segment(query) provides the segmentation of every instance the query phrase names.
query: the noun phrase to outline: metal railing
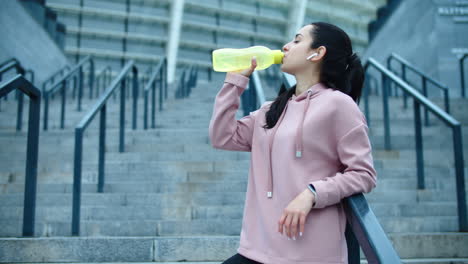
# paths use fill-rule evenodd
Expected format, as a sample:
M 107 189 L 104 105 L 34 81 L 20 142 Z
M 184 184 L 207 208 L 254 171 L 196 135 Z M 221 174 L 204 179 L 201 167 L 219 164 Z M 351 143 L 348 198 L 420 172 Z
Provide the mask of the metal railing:
M 348 251 L 348 264 L 360 264 L 360 250 L 360 245 L 369 263 L 393 264 L 398 263 L 402 263 L 400 259 L 373 212 L 369 206 L 363 194 L 359 193 L 343 199 L 344 207 L 347 217 L 347 224 L 345 233 Z M 255 110 L 264 103 L 265 99 L 263 93 L 263 89 L 258 74 L 255 70 L 251 76 L 248 89 L 243 92 L 248 94 L 242 98 L 242 104 L 244 108 L 244 114 L 249 114 L 249 111 Z M 283 73 L 282 81 L 286 88 L 291 88 L 295 82 L 294 76 Z
M 2 81 L 3 75 L 12 70 L 16 70 L 16 74 L 24 75 L 26 77 L 27 74 L 29 74 L 29 80 L 33 86 L 34 84 L 34 73 L 31 69 L 26 70 L 20 63 L 16 58 L 11 58 L 1 64 L 0 65 L 0 82 Z M 17 119 L 16 130 L 20 132 L 22 128 L 23 112 L 23 108 L 24 94 L 17 90 L 16 91 L 16 98 L 18 102 L 17 111 Z M 5 101 L 9 98 L 5 95 Z
M 61 113 L 60 128 L 64 129 L 65 116 L 66 96 L 67 87 L 69 86 L 69 83 L 73 78 L 74 84 L 78 83 L 77 111 L 81 111 L 81 101 L 83 96 L 84 76 L 84 70 L 85 64 L 89 64 L 89 77 L 88 84 L 90 88 L 90 92 L 91 94 L 94 81 L 94 62 L 91 56 L 88 56 L 84 58 L 75 66 L 62 77 L 55 82 L 48 90 L 45 90 L 43 95 L 44 99 L 44 116 L 43 129 L 46 130 L 48 129 L 49 103 L 49 98 L 53 95 L 59 91 L 61 91 Z
M 468 52 L 466 51 L 462 52 L 459 52 L 458 54 L 459 66 L 460 79 L 461 87 L 461 96 L 464 98 L 466 98 L 465 89 L 465 78 L 464 65 L 464 61 L 468 56 Z
M 110 83 L 112 79 L 112 68 L 109 66 L 108 66 L 104 68 L 96 75 L 95 80 L 96 92 L 95 97 L 97 98 L 100 92 L 101 88 L 102 88 L 103 91 Z M 90 93 L 90 100 L 92 97 L 92 93 Z
M 198 67 L 194 65 L 184 67 L 180 80 L 182 80 L 178 83 L 178 87 L 175 93 L 175 97 L 176 99 L 185 98 L 191 95 L 191 90 L 196 86 L 198 71 Z
M 391 150 L 390 127 L 388 100 L 388 88 L 391 81 L 405 93 L 413 98 L 415 135 L 416 143 L 417 186 L 418 189 L 425 189 L 424 168 L 423 144 L 421 118 L 420 114 L 422 106 L 432 113 L 452 129 L 453 137 L 454 156 L 456 177 L 459 229 L 462 233 L 468 231 L 465 185 L 464 174 L 464 164 L 462 138 L 461 123 L 445 112 L 429 100 L 413 87 L 386 68 L 373 58 L 369 58 L 364 67 L 365 72 L 372 67 L 381 73 L 384 125 L 384 144 L 386 150 Z M 370 119 L 369 113 L 366 113 L 367 119 Z
M 449 88 L 445 85 L 427 75 L 407 61 L 400 56 L 394 53 L 392 53 L 387 59 L 387 68 L 395 74 L 397 74 L 396 70 L 392 69 L 392 61 L 396 61 L 400 63 L 401 71 L 401 77 L 404 81 L 409 83 L 407 76 L 407 69 L 417 74 L 421 79 L 421 88 L 422 94 L 426 97 L 428 97 L 427 82 L 432 83 L 437 88 L 443 91 L 444 95 L 444 99 L 445 111 L 450 114 L 449 93 Z M 425 123 L 426 126 L 429 126 L 429 119 L 427 107 L 424 111 Z M 403 93 L 404 103 L 404 108 L 407 109 L 407 97 L 406 93 Z
M 49 86 L 53 84 L 54 84 L 56 78 L 58 78 L 58 76 L 62 77 L 65 73 L 71 69 L 69 65 L 66 65 L 52 74 L 43 82 L 42 87 L 42 91 L 43 95 L 45 90 L 46 91 L 48 87 Z M 53 96 L 52 97 L 53 99 Z
M 0 99 L 5 96 L 11 91 L 16 90 L 28 95 L 30 99 L 29 114 L 28 129 L 26 162 L 25 181 L 24 203 L 23 210 L 23 221 L 22 236 L 34 236 L 36 200 L 38 154 L 40 113 L 41 91 L 38 89 L 30 82 L 20 75 L 18 75 L 13 78 L 3 83 L 0 83 Z
M 72 227 L 72 235 L 78 236 L 80 231 L 80 219 L 81 197 L 83 142 L 84 133 L 86 129 L 98 112 L 100 113 L 99 142 L 98 181 L 97 191 L 103 193 L 105 178 L 104 179 L 105 157 L 105 138 L 106 122 L 107 104 L 112 94 L 120 87 L 120 99 L 119 142 L 119 152 L 124 152 L 125 142 L 124 134 L 125 130 L 125 94 L 127 78 L 126 78 L 130 71 L 132 72 L 133 100 L 133 117 L 132 128 L 136 130 L 136 120 L 137 98 L 139 80 L 138 79 L 138 71 L 133 61 L 129 61 L 125 66 L 120 73 L 111 83 L 75 128 L 74 170 L 73 189 Z
M 148 127 L 148 101 L 150 89 L 151 89 L 152 95 L 151 100 L 152 104 L 151 115 L 151 129 L 156 127 L 155 123 L 156 103 L 156 82 L 160 83 L 159 84 L 159 111 L 161 112 L 163 109 L 163 102 L 165 98 L 164 93 L 167 89 L 167 60 L 165 56 L 159 63 L 154 70 L 144 88 L 144 129 L 146 130 Z

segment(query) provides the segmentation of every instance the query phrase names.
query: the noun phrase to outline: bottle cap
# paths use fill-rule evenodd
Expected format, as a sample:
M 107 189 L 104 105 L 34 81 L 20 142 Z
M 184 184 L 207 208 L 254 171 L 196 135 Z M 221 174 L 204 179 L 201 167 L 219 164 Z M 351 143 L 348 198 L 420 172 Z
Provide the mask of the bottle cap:
M 283 56 L 284 58 L 284 53 L 280 50 L 274 50 L 272 51 L 274 58 L 274 64 L 282 64 Z

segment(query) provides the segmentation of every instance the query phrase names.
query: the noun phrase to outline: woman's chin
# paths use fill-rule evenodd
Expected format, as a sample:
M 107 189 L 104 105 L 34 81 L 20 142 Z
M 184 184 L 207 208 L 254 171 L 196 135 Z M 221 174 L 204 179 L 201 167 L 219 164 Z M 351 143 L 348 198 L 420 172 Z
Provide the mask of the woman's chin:
M 287 67 L 283 64 L 281 64 L 280 69 L 282 72 L 289 73 Z

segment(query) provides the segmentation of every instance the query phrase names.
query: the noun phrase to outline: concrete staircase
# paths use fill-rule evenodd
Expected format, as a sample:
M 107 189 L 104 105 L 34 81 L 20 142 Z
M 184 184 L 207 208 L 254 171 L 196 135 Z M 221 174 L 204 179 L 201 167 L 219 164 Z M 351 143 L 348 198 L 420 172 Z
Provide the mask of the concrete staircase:
M 108 111 L 105 193 L 97 193 L 97 171 L 98 121 L 94 121 L 85 134 L 81 220 L 81 237 L 71 237 L 71 217 L 74 137 L 73 127 L 86 113 L 74 111 L 76 103 L 68 99 L 66 130 L 58 130 L 58 101 L 52 106 L 49 132 L 41 131 L 39 151 L 38 186 L 36 217 L 36 238 L 15 238 L 21 236 L 27 118 L 24 119 L 23 132 L 14 132 L 15 103 L 11 101 L 2 104 L 0 115 L 0 146 L 0 159 L 0 262 L 169 262 L 190 261 L 198 263 L 218 263 L 236 253 L 241 228 L 250 153 L 214 150 L 209 143 L 208 126 L 212 111 L 214 98 L 223 83 L 199 81 L 190 98 L 181 100 L 170 99 L 156 116 L 157 129 L 142 130 L 142 101 L 138 102 L 138 130 L 130 130 L 131 104 L 127 102 L 126 135 L 126 153 L 118 153 L 118 103 L 111 101 Z M 405 263 L 468 263 L 468 234 L 458 233 L 451 132 L 435 121 L 433 126 L 424 129 L 424 141 L 427 190 L 416 191 L 416 175 L 411 103 L 407 111 L 401 109 L 402 99 L 391 99 L 393 151 L 384 151 L 380 97 L 371 98 L 371 139 L 374 149 L 374 163 L 378 173 L 378 187 L 365 197 Z M 464 123 L 464 142 L 468 142 L 467 100 L 455 99 L 452 104 L 453 114 Z M 85 109 L 94 102 L 86 99 L 83 103 Z M 467 146 L 463 150 L 467 158 Z M 243 117 L 239 110 L 237 118 Z
M 162 57 L 158 54 L 167 54 L 167 48 L 171 21 L 170 12 L 172 1 L 167 0 L 149 1 L 130 1 L 127 11 L 126 1 L 120 0 L 116 1 L 104 0 L 86 0 L 81 7 L 79 0 L 47 0 L 46 5 L 58 13 L 58 19 L 67 26 L 66 46 L 65 51 L 71 62 L 75 60 L 76 56 L 94 55 L 98 69 L 110 64 L 115 72 L 120 68 L 122 60 L 135 59 L 142 72 L 151 65 L 156 65 Z M 294 5 L 288 0 L 185 0 L 181 29 L 181 36 L 178 52 L 177 67 L 193 64 L 200 66 L 200 78 L 207 79 L 207 72 L 211 67 L 211 50 L 219 48 L 241 48 L 256 45 L 263 45 L 275 49 L 281 49 L 284 44 L 290 40 L 286 33 L 290 22 L 289 13 Z M 368 24 L 377 18 L 377 10 L 386 4 L 386 0 L 359 0 L 307 1 L 304 24 L 319 21 L 331 22 L 341 27 L 350 35 L 355 51 L 362 53 L 369 44 L 368 33 Z M 80 27 L 80 15 L 82 23 Z

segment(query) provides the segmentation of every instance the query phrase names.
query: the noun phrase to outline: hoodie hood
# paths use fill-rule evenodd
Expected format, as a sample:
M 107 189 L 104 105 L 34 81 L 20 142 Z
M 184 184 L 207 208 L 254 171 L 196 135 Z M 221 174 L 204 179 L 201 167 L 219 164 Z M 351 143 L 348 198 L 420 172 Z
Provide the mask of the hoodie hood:
M 294 93 L 286 105 L 277 123 L 273 128 L 272 135 L 269 139 L 269 170 L 267 192 L 267 197 L 272 199 L 273 191 L 273 187 L 272 164 L 272 146 L 276 132 L 282 121 L 284 117 L 288 107 L 289 101 L 302 102 L 304 106 L 302 113 L 301 121 L 298 125 L 296 131 L 294 140 L 295 142 L 295 158 L 302 158 L 303 146 L 303 125 L 309 106 L 310 100 L 318 95 L 322 91 L 329 89 L 322 83 L 317 83 L 312 86 L 297 96 Z

